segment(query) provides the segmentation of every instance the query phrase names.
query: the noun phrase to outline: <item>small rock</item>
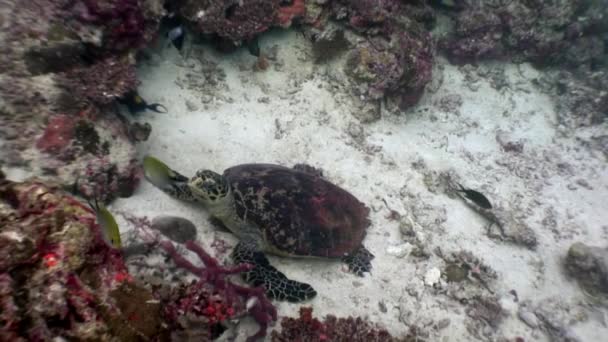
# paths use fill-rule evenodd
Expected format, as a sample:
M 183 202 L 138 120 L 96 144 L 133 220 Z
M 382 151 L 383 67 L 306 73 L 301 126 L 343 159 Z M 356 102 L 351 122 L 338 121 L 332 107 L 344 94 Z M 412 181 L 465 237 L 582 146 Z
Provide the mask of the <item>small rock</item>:
M 398 258 L 402 258 L 406 256 L 409 252 L 412 246 L 408 243 L 398 245 L 394 246 L 389 246 L 386 250 L 387 253 Z
M 195 103 L 189 100 L 186 100 L 185 103 L 188 110 L 188 111 L 193 112 L 198 110 L 199 108 Z
M 518 317 L 527 325 L 531 328 L 536 329 L 539 325 L 539 321 L 535 314 L 534 313 L 524 309 L 520 309 L 518 312 Z
M 441 271 L 436 267 L 429 269 L 426 273 L 424 277 L 424 281 L 425 285 L 430 286 L 434 286 L 437 282 L 438 284 L 441 275 Z
M 402 220 L 399 225 L 399 227 L 401 234 L 405 237 L 413 237 L 415 236 L 415 232 L 412 224 L 409 220 L 405 219 L 407 220 Z
M 146 141 L 148 138 L 151 132 L 152 126 L 147 122 L 142 124 L 137 122 L 135 122 L 129 126 L 129 134 L 132 139 L 137 142 Z
M 184 243 L 190 240 L 194 240 L 197 232 L 193 223 L 185 218 L 173 216 L 160 216 L 153 219 L 151 227 L 159 231 L 168 238 L 179 243 Z
M 209 103 L 213 100 L 213 96 L 206 94 L 204 95 L 202 95 L 201 100 L 204 103 Z
M 446 266 L 444 272 L 446 275 L 448 283 L 449 282 L 459 282 L 464 281 L 466 278 L 467 280 L 468 272 L 465 268 L 454 263 L 451 263 Z
M 379 309 L 382 313 L 386 313 L 387 312 L 387 308 L 385 303 L 383 302 L 385 301 L 379 301 L 378 304 Z
M 601 294 L 608 295 L 608 248 L 604 247 L 598 247 L 590 246 L 577 242 L 570 246 L 566 259 L 566 268 L 569 274 L 578 281 L 581 286 L 592 295 Z
M 496 134 L 495 138 L 501 147 L 503 151 L 508 152 L 512 152 L 519 153 L 523 152 L 524 144 L 522 140 L 514 141 L 509 135 L 506 131 L 500 130 Z
M 446 328 L 450 325 L 451 322 L 449 318 L 445 318 L 436 323 L 436 330 L 442 330 Z

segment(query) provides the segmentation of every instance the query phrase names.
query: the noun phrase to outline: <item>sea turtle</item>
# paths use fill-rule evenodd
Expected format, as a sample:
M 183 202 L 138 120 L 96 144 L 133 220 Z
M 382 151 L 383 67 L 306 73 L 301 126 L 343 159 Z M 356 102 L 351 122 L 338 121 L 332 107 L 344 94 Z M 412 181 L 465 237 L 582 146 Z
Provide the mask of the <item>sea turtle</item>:
M 145 178 L 155 186 L 166 193 L 179 199 L 199 203 L 215 218 L 219 220 L 241 240 L 234 249 L 231 256 L 235 264 L 248 263 L 255 266 L 252 270 L 243 274 L 245 280 L 254 286 L 264 286 L 269 296 L 275 299 L 297 302 L 313 298 L 317 293 L 310 285 L 289 279 L 270 264 L 264 253 L 269 253 L 282 256 L 334 258 L 344 259 L 352 272 L 360 276 L 371 270 L 371 261 L 374 256 L 361 244 L 370 223 L 368 217 L 369 209 L 350 193 L 326 180 L 311 167 L 300 164 L 293 168 L 270 164 L 243 164 L 226 169 L 222 175 L 209 170 L 198 170 L 190 180 L 153 157 L 147 155 L 144 159 Z

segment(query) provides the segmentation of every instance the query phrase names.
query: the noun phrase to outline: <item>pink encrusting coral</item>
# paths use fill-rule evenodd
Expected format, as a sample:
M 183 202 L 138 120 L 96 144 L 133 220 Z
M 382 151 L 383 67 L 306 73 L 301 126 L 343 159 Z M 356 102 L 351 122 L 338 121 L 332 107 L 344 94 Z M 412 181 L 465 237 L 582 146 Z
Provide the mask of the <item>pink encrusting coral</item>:
M 74 118 L 70 116 L 62 114 L 59 114 L 51 117 L 48 124 L 41 137 L 36 141 L 36 147 L 45 152 L 58 152 L 69 145 L 74 133 L 73 134 L 75 123 Z
M 289 4 L 285 4 L 281 3 L 277 12 L 276 21 L 276 25 L 281 26 L 279 27 L 287 28 L 291 26 L 294 19 L 304 17 L 306 14 L 306 7 L 305 0 L 294 0 Z

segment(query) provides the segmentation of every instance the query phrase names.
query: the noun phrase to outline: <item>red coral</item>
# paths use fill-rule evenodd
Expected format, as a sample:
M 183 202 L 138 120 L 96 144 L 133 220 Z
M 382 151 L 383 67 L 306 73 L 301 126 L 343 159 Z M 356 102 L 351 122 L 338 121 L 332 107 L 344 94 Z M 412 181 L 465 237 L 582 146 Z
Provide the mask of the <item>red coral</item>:
M 263 288 L 249 288 L 235 284 L 226 279 L 227 276 L 240 273 L 251 269 L 252 265 L 241 265 L 231 268 L 223 267 L 201 247 L 192 241 L 186 242 L 185 247 L 195 253 L 203 263 L 204 267 L 197 267 L 177 252 L 173 244 L 168 241 L 163 241 L 159 244 L 173 259 L 176 265 L 189 271 L 199 277 L 199 281 L 188 286 L 184 292 L 178 300 L 173 299 L 164 309 L 169 322 L 178 322 L 177 318 L 185 314 L 191 314 L 205 317 L 212 328 L 214 323 L 220 322 L 231 317 L 237 312 L 245 310 L 255 319 L 259 326 L 259 331 L 247 340 L 254 341 L 265 336 L 269 323 L 277 319 L 276 309 L 267 298 Z
M 55 115 L 51 117 L 47 126 L 42 136 L 37 140 L 36 147 L 41 150 L 48 153 L 56 153 L 62 150 L 69 145 L 73 137 L 75 124 L 74 118 L 67 115 L 60 114 L 62 115 Z
M 286 28 L 290 27 L 294 19 L 304 17 L 306 14 L 305 0 L 295 0 L 289 5 L 280 5 L 277 14 L 276 20 L 276 24 L 281 27 Z

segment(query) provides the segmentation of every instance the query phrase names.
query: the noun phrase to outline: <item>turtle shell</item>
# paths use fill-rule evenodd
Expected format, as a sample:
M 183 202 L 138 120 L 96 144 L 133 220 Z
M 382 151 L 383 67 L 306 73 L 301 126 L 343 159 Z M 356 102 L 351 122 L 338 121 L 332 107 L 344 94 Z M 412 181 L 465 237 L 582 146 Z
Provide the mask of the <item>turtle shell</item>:
M 243 164 L 225 170 L 224 175 L 231 185 L 235 201 L 236 213 L 239 218 L 259 228 L 265 241 L 280 252 L 291 255 L 329 257 L 342 257 L 351 253 L 360 247 L 366 233 L 366 229 L 370 224 L 368 217 L 369 209 L 349 192 L 314 174 L 272 164 Z

